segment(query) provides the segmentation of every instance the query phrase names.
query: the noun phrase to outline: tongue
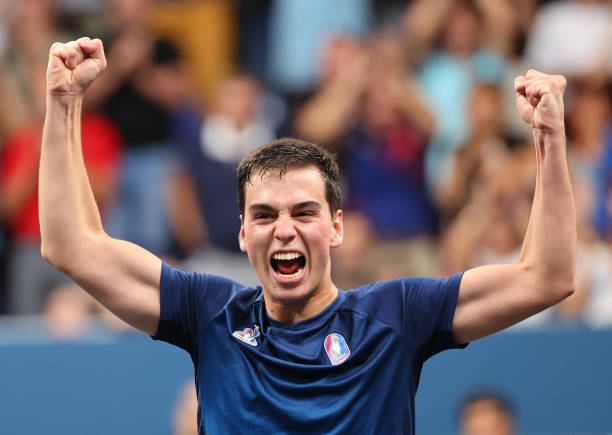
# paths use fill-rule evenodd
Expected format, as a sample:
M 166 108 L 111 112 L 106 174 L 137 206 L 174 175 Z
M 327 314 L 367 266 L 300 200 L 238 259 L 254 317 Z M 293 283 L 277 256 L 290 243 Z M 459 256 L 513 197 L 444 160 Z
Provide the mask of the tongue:
M 293 259 L 295 260 L 277 260 L 277 267 L 279 272 L 285 275 L 289 275 L 293 274 L 298 271 L 299 267 L 299 263 L 298 259 Z

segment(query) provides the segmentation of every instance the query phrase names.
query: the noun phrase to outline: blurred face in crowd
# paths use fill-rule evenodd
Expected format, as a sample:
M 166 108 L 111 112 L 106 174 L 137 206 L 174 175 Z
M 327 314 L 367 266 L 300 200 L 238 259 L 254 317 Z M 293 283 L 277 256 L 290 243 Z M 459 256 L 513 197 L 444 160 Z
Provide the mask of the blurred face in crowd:
M 20 24 L 27 23 L 40 23 L 47 22 L 52 15 L 53 8 L 50 0 L 21 0 L 17 2 L 17 6 L 14 12 L 16 13 L 16 17 Z
M 330 276 L 330 248 L 340 246 L 343 232 L 342 211 L 338 210 L 332 217 L 326 197 L 325 186 L 320 170 L 312 165 L 298 168 L 289 168 L 281 177 L 278 170 L 271 171 L 262 177 L 256 175 L 245 187 L 245 205 L 240 234 L 240 247 L 246 253 L 262 284 L 266 297 L 279 304 L 303 304 L 313 300 L 333 288 Z
M 610 102 L 606 93 L 599 90 L 592 90 L 588 89 L 579 93 L 575 98 L 568 116 L 568 122 L 571 134 L 571 139 L 578 148 L 596 144 L 591 142 L 597 142 L 597 146 L 603 138 L 611 117 Z
M 376 135 L 383 135 L 400 122 L 401 118 L 401 114 L 397 104 L 397 99 L 396 92 L 393 88 L 393 83 L 391 73 L 384 71 L 373 71 L 369 79 L 364 98 L 363 109 L 364 123 L 369 130 Z
M 6 12 L 11 19 L 10 30 L 14 43 L 19 46 L 20 52 L 37 50 L 42 37 L 44 42 L 44 55 L 48 50 L 48 41 L 46 38 L 52 37 L 49 33 L 53 32 L 54 26 L 54 10 L 50 0 L 22 0 L 17 2 L 16 7 L 12 8 L 6 7 Z
M 464 409 L 461 415 L 461 433 L 465 435 L 510 435 L 514 433 L 512 417 L 494 400 L 490 399 L 482 399 L 471 403 Z
M 494 85 L 488 84 L 483 84 L 474 89 L 469 104 L 469 113 L 472 129 L 472 133 L 486 137 L 499 134 L 502 126 L 502 99 L 501 92 Z
M 256 115 L 256 110 L 260 95 L 260 90 L 256 81 L 246 76 L 237 76 L 227 80 L 220 84 L 214 97 L 213 110 L 217 113 L 231 120 L 238 129 L 243 127 L 254 119 Z
M 129 30 L 128 26 L 139 25 L 145 22 L 152 4 L 152 0 L 108 0 L 108 7 L 109 15 L 113 20 L 119 29 L 124 30 Z

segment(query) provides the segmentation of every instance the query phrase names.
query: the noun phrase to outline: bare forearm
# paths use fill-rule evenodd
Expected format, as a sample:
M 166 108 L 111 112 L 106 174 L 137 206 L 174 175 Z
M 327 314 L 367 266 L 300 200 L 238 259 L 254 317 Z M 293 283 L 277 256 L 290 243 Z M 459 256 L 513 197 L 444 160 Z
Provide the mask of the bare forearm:
M 403 111 L 406 117 L 411 120 L 418 127 L 422 134 L 428 138 L 432 137 L 435 127 L 435 120 L 431 111 L 419 96 L 419 92 L 411 79 L 405 81 L 406 92 L 404 92 L 403 97 L 400 101 L 400 107 Z
M 63 262 L 63 256 L 67 255 L 82 243 L 82 238 L 103 232 L 100 216 L 89 182 L 82 155 L 80 118 L 81 114 L 82 98 L 74 96 L 47 96 L 47 111 L 43 133 L 39 179 L 39 203 L 42 244 L 43 252 L 53 262 Z
M 404 20 L 408 41 L 411 48 L 413 60 L 419 60 L 426 55 L 441 27 L 446 16 L 452 5 L 452 0 L 442 0 L 436 1 L 418 0 L 411 3 L 406 10 Z
M 537 168 L 536 188 L 530 221 L 521 253 L 521 261 L 535 271 L 538 278 L 550 283 L 553 288 L 557 283 L 560 287 L 573 286 L 575 273 L 576 241 L 577 237 L 575 209 L 571 183 L 568 170 L 565 146 L 565 136 L 562 129 L 552 132 L 534 128 L 534 139 L 536 144 Z
M 515 26 L 514 19 L 514 6 L 506 0 L 476 0 L 475 4 L 481 12 L 484 18 L 484 44 L 490 49 L 502 55 L 507 56 L 511 54 L 512 42 L 513 34 Z
M 347 130 L 355 112 L 361 94 L 360 90 L 345 86 L 341 83 L 331 83 L 321 90 L 309 101 L 306 104 L 300 112 L 296 120 L 296 128 L 299 134 L 311 140 L 318 142 L 326 143 L 334 140 L 341 136 Z

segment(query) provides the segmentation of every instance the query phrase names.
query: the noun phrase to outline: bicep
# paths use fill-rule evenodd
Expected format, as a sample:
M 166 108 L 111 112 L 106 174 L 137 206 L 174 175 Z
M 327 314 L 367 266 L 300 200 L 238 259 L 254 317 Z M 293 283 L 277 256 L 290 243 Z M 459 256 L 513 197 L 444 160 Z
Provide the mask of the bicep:
M 132 326 L 151 335 L 157 332 L 160 315 L 160 280 L 162 263 L 160 259 L 143 248 L 126 241 L 114 239 L 106 235 L 101 235 L 85 241 L 73 258 L 74 260 L 64 270 L 70 277 L 113 313 Z
M 520 263 L 504 265 L 491 265 L 474 268 L 465 272 L 460 285 L 458 299 L 453 321 L 453 333 L 457 342 L 466 343 L 489 335 L 504 329 L 541 311 L 551 305 L 550 301 L 544 297 L 544 293 L 532 275 Z

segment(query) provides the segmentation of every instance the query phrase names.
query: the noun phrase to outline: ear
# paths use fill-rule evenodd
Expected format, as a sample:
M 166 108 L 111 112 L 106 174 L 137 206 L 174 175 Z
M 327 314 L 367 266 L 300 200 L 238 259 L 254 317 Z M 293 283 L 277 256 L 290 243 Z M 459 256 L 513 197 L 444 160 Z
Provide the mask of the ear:
M 239 244 L 241 251 L 246 253 L 247 251 L 246 246 L 246 242 L 244 226 L 244 220 L 242 215 L 240 215 L 241 223 L 241 225 L 239 233 Z
M 341 246 L 343 241 L 343 210 L 338 210 L 335 214 L 332 221 L 332 233 L 330 243 L 330 247 L 335 248 Z

